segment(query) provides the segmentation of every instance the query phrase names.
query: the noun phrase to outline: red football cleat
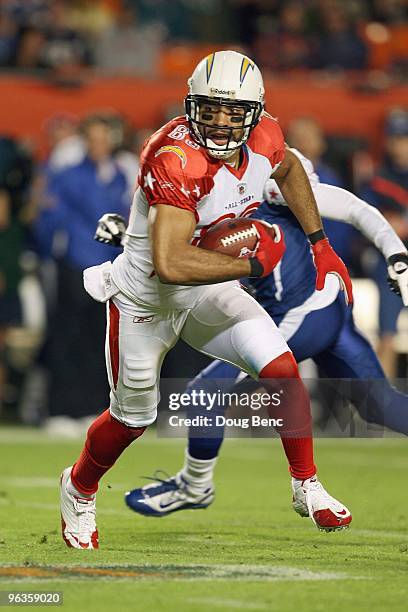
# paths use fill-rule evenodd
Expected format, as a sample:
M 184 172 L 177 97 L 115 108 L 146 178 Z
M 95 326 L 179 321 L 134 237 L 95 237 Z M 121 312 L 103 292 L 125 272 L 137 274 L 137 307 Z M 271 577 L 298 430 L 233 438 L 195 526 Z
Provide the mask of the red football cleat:
M 72 493 L 69 489 L 72 466 L 63 471 L 60 482 L 61 520 L 63 538 L 67 546 L 79 549 L 96 549 L 99 547 L 98 538 L 98 532 L 96 526 L 96 510 L 95 495 L 91 497 L 81 497 Z
M 293 499 L 293 507 L 296 512 L 302 516 L 309 516 L 319 529 L 325 531 L 334 531 L 347 528 L 352 520 L 352 516 L 350 512 L 344 505 L 327 493 L 315 476 L 306 480 L 292 479 Z

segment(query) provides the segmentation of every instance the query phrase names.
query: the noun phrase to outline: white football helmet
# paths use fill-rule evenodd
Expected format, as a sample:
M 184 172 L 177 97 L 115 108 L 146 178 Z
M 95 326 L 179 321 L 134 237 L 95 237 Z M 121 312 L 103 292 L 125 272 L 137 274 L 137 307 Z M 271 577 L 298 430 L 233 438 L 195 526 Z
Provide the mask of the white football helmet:
M 186 116 L 189 121 L 190 129 L 193 139 L 199 144 L 207 149 L 210 155 L 217 158 L 227 158 L 247 141 L 251 132 L 258 122 L 264 108 L 264 88 L 262 76 L 258 68 L 252 60 L 243 54 L 233 51 L 219 51 L 211 54 L 199 62 L 188 82 L 189 93 L 185 99 Z M 200 120 L 200 107 L 204 104 L 217 104 L 234 108 L 241 107 L 245 110 L 242 124 L 236 127 L 217 127 L 217 131 L 222 129 L 228 140 L 225 144 L 218 144 L 209 138 L 207 133 L 210 126 Z M 233 140 L 233 130 L 242 129 L 242 137 L 238 140 Z

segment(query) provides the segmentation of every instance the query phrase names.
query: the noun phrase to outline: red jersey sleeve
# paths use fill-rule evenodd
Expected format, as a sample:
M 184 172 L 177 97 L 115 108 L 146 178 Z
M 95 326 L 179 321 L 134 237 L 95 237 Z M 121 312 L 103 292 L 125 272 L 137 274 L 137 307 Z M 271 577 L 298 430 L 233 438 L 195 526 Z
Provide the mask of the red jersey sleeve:
M 248 142 L 248 146 L 255 152 L 268 158 L 272 168 L 271 175 L 278 169 L 284 158 L 285 152 L 285 145 L 283 133 L 277 120 L 267 113 L 264 112 L 259 123 L 253 131 Z
M 176 144 L 165 144 L 158 147 L 145 147 L 142 154 L 138 182 L 145 195 L 149 205 L 164 204 L 171 205 L 191 211 L 197 216 L 196 209 L 199 202 L 209 191 L 212 187 L 210 178 L 207 174 L 207 164 L 201 153 L 192 149 L 191 152 Z

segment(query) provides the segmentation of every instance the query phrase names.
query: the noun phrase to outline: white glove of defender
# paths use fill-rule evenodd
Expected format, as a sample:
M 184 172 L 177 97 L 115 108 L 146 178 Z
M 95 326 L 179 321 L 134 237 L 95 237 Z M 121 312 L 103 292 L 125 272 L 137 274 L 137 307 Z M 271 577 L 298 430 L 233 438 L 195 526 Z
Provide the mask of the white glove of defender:
M 391 290 L 400 295 L 405 306 L 408 306 L 408 253 L 399 253 L 390 256 L 387 261 L 388 267 L 388 280 Z
M 94 239 L 105 244 L 113 246 L 123 246 L 127 227 L 125 219 L 121 215 L 110 213 L 106 213 L 99 219 Z

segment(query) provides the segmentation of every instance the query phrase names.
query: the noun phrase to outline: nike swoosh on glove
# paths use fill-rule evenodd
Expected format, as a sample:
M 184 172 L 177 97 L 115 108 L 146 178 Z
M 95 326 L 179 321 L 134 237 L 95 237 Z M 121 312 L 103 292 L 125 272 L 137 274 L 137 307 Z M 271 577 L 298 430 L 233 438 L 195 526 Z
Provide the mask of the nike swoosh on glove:
M 321 290 L 324 288 L 326 276 L 330 273 L 337 275 L 341 284 L 341 288 L 345 293 L 345 299 L 347 304 L 353 304 L 352 283 L 347 269 L 344 263 L 341 259 L 335 252 L 331 246 L 328 239 L 324 238 L 315 243 L 312 247 L 314 258 L 314 263 L 317 271 L 316 284 L 316 289 Z
M 403 304 L 408 307 L 408 253 L 397 253 L 389 257 L 387 261 L 388 267 L 388 283 L 392 291 L 393 291 L 402 297 Z

